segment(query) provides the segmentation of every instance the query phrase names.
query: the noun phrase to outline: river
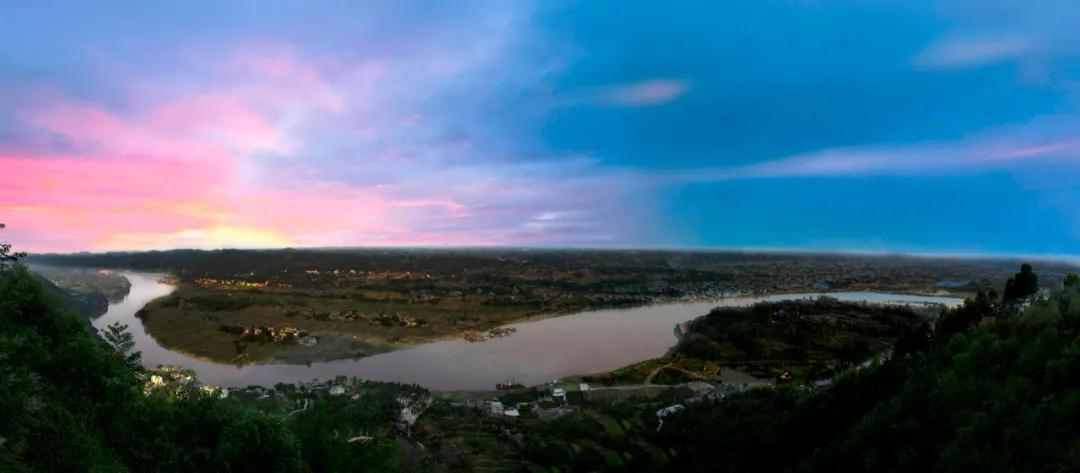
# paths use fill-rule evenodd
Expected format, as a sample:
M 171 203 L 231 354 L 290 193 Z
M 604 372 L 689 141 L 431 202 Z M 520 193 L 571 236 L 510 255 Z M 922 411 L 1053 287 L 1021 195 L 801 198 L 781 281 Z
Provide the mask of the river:
M 132 286 L 126 299 L 110 305 L 106 314 L 93 321 L 99 330 L 114 322 L 122 322 L 129 326 L 145 366 L 174 365 L 194 370 L 202 383 L 230 387 L 253 385 L 271 386 L 280 382 L 290 383 L 329 379 L 341 375 L 371 380 L 413 383 L 437 390 L 493 389 L 496 383 L 512 380 L 528 385 L 540 384 L 560 377 L 606 371 L 662 355 L 676 343 L 673 329 L 677 324 L 691 320 L 718 306 L 741 306 L 759 302 L 815 297 L 822 294 L 783 294 L 760 297 L 733 298 L 701 302 L 673 302 L 626 309 L 597 310 L 506 325 L 518 329 L 510 336 L 481 343 L 470 343 L 461 339 L 433 342 L 370 357 L 313 363 L 309 365 L 265 364 L 239 366 L 209 362 L 163 348 L 148 334 L 135 313 L 152 300 L 169 294 L 175 287 L 159 282 L 159 275 L 125 272 Z M 869 292 L 839 292 L 826 294 L 841 300 L 909 304 L 960 304 L 960 298 L 904 295 Z

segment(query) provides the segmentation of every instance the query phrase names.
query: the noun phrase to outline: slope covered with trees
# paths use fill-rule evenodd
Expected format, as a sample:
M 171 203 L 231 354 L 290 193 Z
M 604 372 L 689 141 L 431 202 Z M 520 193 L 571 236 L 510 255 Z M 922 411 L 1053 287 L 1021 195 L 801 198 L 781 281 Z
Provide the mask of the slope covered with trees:
M 1046 297 L 1031 301 L 1037 289 L 1030 281 L 1034 274 L 1026 264 L 1004 300 L 986 292 L 941 316 L 936 332 L 913 331 L 898 342 L 890 359 L 877 365 L 845 374 L 830 390 L 808 395 L 792 389 L 756 390 L 720 401 L 690 406 L 685 415 L 675 416 L 654 441 L 679 452 L 677 466 L 684 469 L 730 471 L 1080 471 L 1080 285 L 1074 275 L 1066 279 L 1066 286 Z
M 0 276 L 0 417 L 0 471 L 303 471 L 298 438 L 278 421 L 260 412 L 227 403 L 193 392 L 177 401 L 143 394 L 137 361 L 115 350 L 90 334 L 78 317 L 53 298 L 23 267 L 5 268 Z
M 224 399 L 203 392 L 197 385 L 148 394 L 144 390 L 146 372 L 140 367 L 138 354 L 131 352 L 130 336 L 119 327 L 110 327 L 105 340 L 90 333 L 81 316 L 67 308 L 57 294 L 15 260 L 19 257 L 6 246 L 0 247 L 0 472 L 58 471 L 226 471 L 230 472 L 347 471 L 382 471 L 395 468 L 393 436 L 362 446 L 331 438 L 341 421 L 374 431 L 380 426 L 391 426 L 396 413 L 395 389 L 385 389 L 361 402 L 348 404 L 320 398 L 310 408 L 288 419 L 240 400 Z

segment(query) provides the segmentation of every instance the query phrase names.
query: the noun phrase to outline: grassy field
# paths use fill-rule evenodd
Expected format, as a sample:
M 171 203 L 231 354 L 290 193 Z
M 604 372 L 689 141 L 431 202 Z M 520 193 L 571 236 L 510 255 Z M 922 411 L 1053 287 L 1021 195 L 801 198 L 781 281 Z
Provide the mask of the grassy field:
M 237 363 L 279 361 L 301 363 L 339 358 L 360 357 L 439 339 L 459 337 L 468 332 L 481 332 L 537 312 L 528 308 L 485 305 L 482 299 L 447 299 L 431 302 L 414 302 L 373 291 L 357 293 L 280 290 L 229 290 L 183 285 L 171 295 L 150 304 L 140 314 L 147 329 L 162 345 L 210 360 Z M 262 340 L 248 340 L 227 331 L 223 327 L 262 327 L 291 328 L 318 340 L 312 347 L 293 341 L 284 343 Z

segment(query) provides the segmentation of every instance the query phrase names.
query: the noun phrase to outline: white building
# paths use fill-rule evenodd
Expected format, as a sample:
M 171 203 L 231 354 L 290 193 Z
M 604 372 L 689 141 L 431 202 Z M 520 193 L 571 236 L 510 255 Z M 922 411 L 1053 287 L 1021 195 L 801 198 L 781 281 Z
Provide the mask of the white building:
M 657 411 L 657 415 L 660 419 L 671 415 L 680 411 L 684 409 L 684 406 L 680 404 L 674 404 L 674 405 L 666 407 Z

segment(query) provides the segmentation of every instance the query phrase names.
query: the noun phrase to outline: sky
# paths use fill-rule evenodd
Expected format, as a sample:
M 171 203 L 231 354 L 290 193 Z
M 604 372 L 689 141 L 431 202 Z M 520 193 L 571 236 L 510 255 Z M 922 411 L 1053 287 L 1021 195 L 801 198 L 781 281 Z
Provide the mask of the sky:
M 794 0 L 521 2 L 500 0 L 456 2 L 203 2 L 12 2 L 0 17 L 0 220 L 8 225 L 0 237 L 27 252 L 53 252 L 235 247 L 422 246 L 694 247 L 952 253 L 1080 255 L 1080 27 L 1080 2 L 1069 0 L 820 1 Z

